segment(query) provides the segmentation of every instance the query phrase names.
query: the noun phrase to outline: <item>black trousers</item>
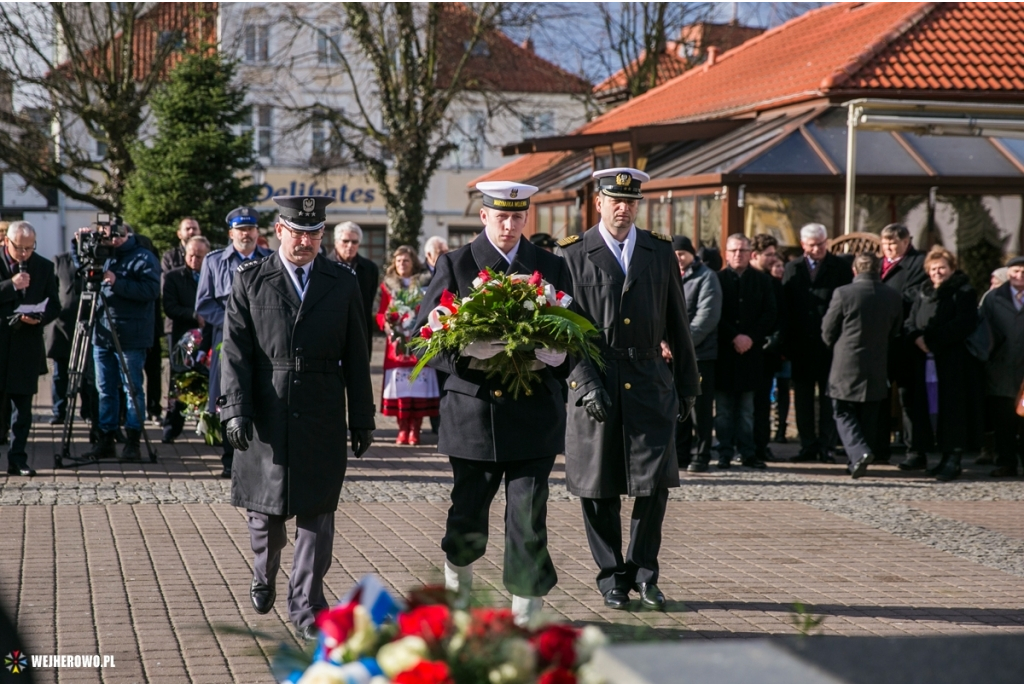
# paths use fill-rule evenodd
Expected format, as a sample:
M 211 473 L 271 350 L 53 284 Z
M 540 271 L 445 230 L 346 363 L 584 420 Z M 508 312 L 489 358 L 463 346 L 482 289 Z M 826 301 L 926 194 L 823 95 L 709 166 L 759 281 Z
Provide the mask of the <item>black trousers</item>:
M 876 454 L 884 459 L 888 459 L 891 454 L 891 426 L 892 422 L 891 409 L 891 399 L 880 403 L 878 418 L 878 450 Z M 910 413 L 913 400 L 912 389 L 904 384 L 896 385 L 901 407 L 901 424 L 904 444 L 908 445 L 908 449 L 912 448 L 914 431 Z
M 833 399 L 835 424 L 850 463 L 858 461 L 866 454 L 877 454 L 878 434 L 879 403 L 888 406 L 888 400 L 867 402 L 855 402 Z
M 801 452 L 831 450 L 835 447 L 837 439 L 831 400 L 828 396 L 828 384 L 829 366 L 818 364 L 811 368 L 802 369 L 800 375 L 796 373 L 797 361 L 793 360 L 794 372 L 793 382 L 796 419 L 801 445 Z M 817 387 L 818 419 L 816 424 L 815 415 L 815 391 Z
M 681 469 L 689 465 L 696 434 L 696 457 L 706 463 L 710 461 L 714 418 L 715 380 L 716 360 L 698 360 L 697 364 L 700 377 L 701 394 L 696 397 L 693 410 L 684 422 L 678 424 L 676 440 L 677 458 Z
M 296 517 L 296 536 L 294 546 L 293 566 L 289 583 L 287 601 L 289 618 L 295 627 L 302 628 L 313 624 L 317 613 L 329 607 L 323 592 L 323 580 L 332 563 L 335 516 L 334 512 L 316 515 Z M 274 585 L 281 561 L 281 552 L 287 543 L 286 524 L 289 516 L 267 514 L 250 510 L 247 512 L 251 546 L 254 553 L 254 576 L 259 583 Z
M 11 412 L 10 432 L 12 436 L 10 449 L 8 454 L 9 466 L 22 468 L 27 466 L 28 458 L 26 449 L 32 422 L 32 394 L 6 394 L 5 399 L 5 409 Z
M 771 423 L 771 393 L 774 382 L 774 370 L 764 369 L 754 391 L 754 400 L 753 435 L 755 450 L 755 457 L 763 460 L 767 453 L 768 446 L 772 436 Z
M 776 432 L 785 435 L 790 405 L 791 378 L 776 378 L 776 405 L 777 421 Z
M 150 415 L 159 415 L 163 413 L 162 366 L 161 346 L 158 338 L 155 339 L 154 345 L 147 350 L 144 366 L 146 381 L 145 395 L 147 402 L 146 412 Z
M 624 558 L 622 552 L 621 497 L 595 499 L 581 498 L 587 539 L 595 562 L 598 566 L 597 585 L 602 594 L 616 588 L 628 591 L 632 589 L 635 583 L 656 583 L 659 576 L 658 555 L 660 551 L 663 524 L 668 500 L 668 488 L 659 488 L 651 496 L 635 498 L 630 524 L 630 541 Z
M 557 583 L 557 575 L 548 550 L 548 534 L 546 524 L 549 476 L 556 457 L 552 457 L 506 462 L 488 462 L 450 457 L 454 480 L 445 533 L 441 546 L 449 562 L 457 566 L 467 566 L 483 556 L 487 546 L 490 506 L 504 478 L 506 497 L 505 522 L 504 586 L 513 594 L 526 597 L 544 597 Z
M 998 465 L 1016 469 L 1020 458 L 1019 439 L 1024 437 L 1024 419 L 1015 413 L 1015 398 L 988 396 L 988 403 L 992 425 L 994 430 L 998 460 Z

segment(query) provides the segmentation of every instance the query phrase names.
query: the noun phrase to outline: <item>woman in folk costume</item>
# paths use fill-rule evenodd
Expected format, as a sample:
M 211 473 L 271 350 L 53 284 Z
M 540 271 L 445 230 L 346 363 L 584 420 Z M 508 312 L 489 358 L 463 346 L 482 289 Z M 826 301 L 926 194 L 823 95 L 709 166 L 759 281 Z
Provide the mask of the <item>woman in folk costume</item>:
M 440 394 L 436 372 L 426 367 L 414 382 L 408 379 L 419 359 L 406 348 L 409 338 L 418 334 L 415 324 L 420 301 L 432 275 L 421 264 L 413 247 L 402 246 L 396 249 L 381 286 L 381 295 L 377 318 L 378 324 L 387 337 L 384 365 L 384 377 L 382 411 L 383 415 L 396 417 L 399 428 L 396 444 L 419 445 L 422 418 L 438 416 Z

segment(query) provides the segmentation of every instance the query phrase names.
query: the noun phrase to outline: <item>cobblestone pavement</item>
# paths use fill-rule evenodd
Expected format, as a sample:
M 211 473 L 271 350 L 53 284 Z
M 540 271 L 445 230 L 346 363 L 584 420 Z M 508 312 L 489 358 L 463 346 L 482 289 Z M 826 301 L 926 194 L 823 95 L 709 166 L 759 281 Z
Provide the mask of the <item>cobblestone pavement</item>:
M 947 484 L 882 465 L 854 483 L 839 466 L 773 462 L 766 472 L 741 468 L 684 476 L 682 488 L 672 491 L 663 539 L 661 587 L 672 601 L 665 613 L 607 611 L 594 587 L 594 573 L 577 502 L 565 491 L 562 461 L 553 472 L 549 514 L 550 544 L 560 579 L 546 606 L 555 618 L 599 624 L 617 639 L 741 637 L 793 633 L 793 602 L 802 602 L 824 618 L 822 633 L 846 635 L 917 635 L 1024 632 L 1024 481 L 990 480 L 982 467 L 968 466 L 962 480 Z M 46 424 L 48 396 L 38 396 L 30 462 L 40 473 L 35 479 L 0 476 L 0 500 L 5 524 L 0 530 L 0 600 L 17 621 L 31 654 L 110 654 L 116 668 L 43 670 L 38 680 L 64 682 L 270 682 L 268 660 L 281 642 L 294 645 L 283 602 L 291 551 L 285 550 L 278 605 L 266 617 L 253 613 L 248 600 L 251 555 L 243 512 L 230 505 L 228 482 L 220 480 L 218 452 L 193 436 L 160 446 L 157 464 L 105 464 L 54 472 L 52 457 L 60 434 Z M 377 573 L 396 591 L 440 579 L 440 547 L 451 479 L 447 459 L 424 447 L 394 447 L 395 424 L 382 418 L 376 444 L 363 459 L 351 461 L 336 521 L 335 561 L 327 577 L 328 597 L 339 596 L 364 573 Z M 503 501 L 492 509 L 492 543 L 478 567 L 479 587 L 496 601 L 508 601 L 501 580 Z M 772 446 L 781 458 L 795 453 L 793 443 Z M 76 448 L 84 450 L 84 433 L 78 431 Z

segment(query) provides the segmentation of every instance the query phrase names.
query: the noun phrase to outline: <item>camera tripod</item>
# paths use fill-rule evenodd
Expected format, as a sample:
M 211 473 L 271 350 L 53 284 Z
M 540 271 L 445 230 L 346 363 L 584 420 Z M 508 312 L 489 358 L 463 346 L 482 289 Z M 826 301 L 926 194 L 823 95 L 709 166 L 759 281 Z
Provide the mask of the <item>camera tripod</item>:
M 96 324 L 97 305 L 102 300 L 103 310 L 114 344 L 121 371 L 127 383 L 130 404 L 135 410 L 151 463 L 157 462 L 157 453 L 150 442 L 145 426 L 143 410 L 136 401 L 137 393 L 129 372 L 126 360 L 115 327 L 110 319 L 108 302 L 100 289 L 103 284 L 90 273 L 86 277 L 78 308 L 68 372 L 67 409 L 64 422 L 60 452 L 55 455 L 55 468 L 63 468 L 68 461 L 68 466 L 78 466 L 94 463 L 100 460 L 77 457 L 71 454 L 71 437 L 78 397 L 83 383 L 90 345 Z

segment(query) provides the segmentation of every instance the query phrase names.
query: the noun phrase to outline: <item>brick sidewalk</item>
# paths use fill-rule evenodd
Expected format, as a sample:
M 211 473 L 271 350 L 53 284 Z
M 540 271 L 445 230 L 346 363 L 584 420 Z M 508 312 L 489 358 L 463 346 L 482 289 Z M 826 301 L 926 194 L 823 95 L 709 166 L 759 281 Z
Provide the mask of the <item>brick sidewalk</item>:
M 617 639 L 654 636 L 672 638 L 742 637 L 793 633 L 791 606 L 799 600 L 824 617 L 823 633 L 846 635 L 911 635 L 1024 632 L 1024 527 L 1024 483 L 1018 480 L 991 482 L 975 467 L 963 481 L 942 485 L 919 475 L 909 477 L 888 466 L 873 468 L 868 478 L 852 483 L 837 466 L 772 463 L 767 473 L 740 469 L 687 477 L 670 500 L 663 543 L 661 586 L 671 600 L 667 613 L 615 612 L 602 607 L 578 506 L 564 491 L 562 465 L 554 472 L 549 519 L 551 550 L 560 579 L 546 606 L 555 617 L 600 625 Z M 248 601 L 251 556 L 243 512 L 229 505 L 227 482 L 220 480 L 217 452 L 191 435 L 171 446 L 160 445 L 158 464 L 107 464 L 53 473 L 51 460 L 59 435 L 45 424 L 46 398 L 40 395 L 30 463 L 41 472 L 35 480 L 0 476 L 0 495 L 5 521 L 0 537 L 0 599 L 16 618 L 30 654 L 113 654 L 117 668 L 47 670 L 36 675 L 40 681 L 73 682 L 270 682 L 269 659 L 279 642 L 295 644 L 283 609 L 291 549 L 285 550 L 278 605 L 266 617 L 253 613 Z M 447 460 L 429 450 L 381 444 L 394 434 L 394 424 L 380 420 L 379 441 L 362 460 L 352 460 L 337 518 L 333 565 L 327 577 L 328 597 L 339 596 L 364 573 L 377 573 L 396 590 L 440 579 L 442 533 L 450 478 Z M 478 567 L 480 589 L 507 603 L 501 580 L 503 503 L 492 509 L 492 543 Z M 775 451 L 787 455 L 795 448 L 786 444 Z

